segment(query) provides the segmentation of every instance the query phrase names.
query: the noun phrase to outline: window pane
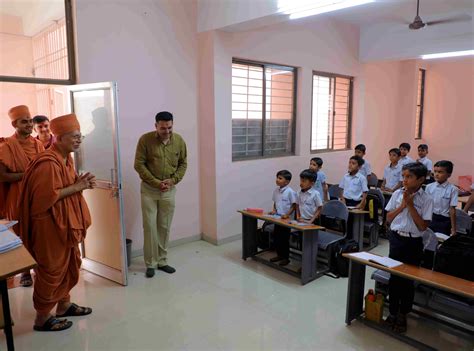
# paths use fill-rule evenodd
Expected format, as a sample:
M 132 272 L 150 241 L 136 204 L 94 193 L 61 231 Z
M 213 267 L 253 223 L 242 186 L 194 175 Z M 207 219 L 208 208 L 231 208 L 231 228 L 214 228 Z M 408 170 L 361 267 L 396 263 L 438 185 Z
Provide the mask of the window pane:
M 0 0 L 0 20 L 2 24 L 2 29 L 0 35 L 0 46 L 2 50 L 2 58 L 0 62 L 0 75 L 29 78 L 69 80 L 68 43 L 66 29 L 66 8 L 64 0 L 33 1 L 22 1 Z
M 266 81 L 266 98 L 265 121 L 265 155 L 283 154 L 292 152 L 293 139 L 293 118 L 294 110 L 293 102 L 294 74 L 293 70 L 286 70 L 279 68 L 267 67 L 265 71 Z
M 341 77 L 334 75 L 321 75 L 313 74 L 313 98 L 311 150 L 340 150 L 348 148 L 349 138 L 350 132 L 349 128 L 350 110 L 351 78 Z

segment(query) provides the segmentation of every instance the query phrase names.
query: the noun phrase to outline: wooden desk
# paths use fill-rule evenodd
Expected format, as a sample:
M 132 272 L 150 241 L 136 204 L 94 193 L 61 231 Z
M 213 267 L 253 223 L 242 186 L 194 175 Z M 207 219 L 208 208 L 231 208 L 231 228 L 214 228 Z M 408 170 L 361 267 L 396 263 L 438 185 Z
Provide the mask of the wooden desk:
M 404 264 L 394 268 L 388 268 L 372 262 L 355 257 L 350 254 L 344 254 L 342 255 L 350 260 L 345 323 L 349 326 L 353 320 L 357 319 L 363 322 L 367 325 L 392 336 L 419 349 L 426 350 L 433 350 L 434 348 L 402 334 L 395 333 L 391 330 L 379 324 L 366 321 L 362 316 L 363 312 L 364 288 L 366 266 L 370 266 L 414 281 L 418 281 L 424 284 L 461 296 L 474 299 L 474 283 L 463 279 L 415 266 Z
M 318 231 L 325 228 L 315 225 L 302 226 L 289 223 L 289 220 L 277 219 L 260 214 L 244 211 L 238 211 L 242 216 L 242 259 L 245 260 L 250 257 L 255 260 L 284 272 L 300 278 L 302 285 L 314 280 L 323 275 L 328 270 L 319 271 L 317 262 L 318 244 Z M 297 230 L 302 232 L 302 253 L 301 272 L 280 266 L 276 263 L 273 263 L 264 257 L 267 250 L 259 251 L 257 245 L 257 226 L 258 220 L 266 221 L 281 226 Z
M 10 351 L 14 351 L 14 346 L 12 326 L 7 285 L 7 279 L 21 272 L 28 271 L 36 266 L 36 263 L 24 246 L 21 246 L 5 253 L 0 253 L 0 292 L 2 299 L 3 315 L 5 326 L 4 326 L 7 344 L 7 349 Z
M 369 211 L 356 209 L 349 209 L 349 216 L 352 216 L 352 233 L 354 240 L 358 243 L 359 247 L 359 250 L 362 251 L 363 249 L 363 237 L 364 233 L 365 215 L 370 213 Z
M 464 206 L 467 202 L 470 196 L 461 196 L 463 197 L 458 197 L 458 202 L 462 204 L 462 207 L 464 207 Z

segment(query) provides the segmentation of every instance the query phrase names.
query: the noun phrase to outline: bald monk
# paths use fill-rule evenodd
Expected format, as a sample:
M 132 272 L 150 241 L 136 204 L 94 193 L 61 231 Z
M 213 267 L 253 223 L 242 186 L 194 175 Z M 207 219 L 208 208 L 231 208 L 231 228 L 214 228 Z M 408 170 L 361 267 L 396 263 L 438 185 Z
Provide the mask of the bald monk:
M 23 175 L 30 161 L 38 154 L 44 151 L 43 144 L 39 141 L 31 136 L 33 129 L 33 121 L 28 107 L 24 105 L 20 105 L 10 109 L 8 113 L 12 125 L 15 129 L 15 133 L 10 137 L 0 139 L 0 217 L 10 220 L 18 220 L 18 216 L 17 212 Z M 25 287 L 31 286 L 33 282 L 30 273 L 22 273 L 20 284 Z M 14 230 L 18 234 L 19 227 L 15 226 Z
M 82 139 L 79 122 L 74 114 L 53 118 L 50 125 L 56 139 L 51 148 L 42 153 L 31 162 L 24 175 L 22 193 L 19 206 L 20 218 L 20 231 L 24 245 L 39 264 L 35 269 L 36 277 L 34 286 L 33 299 L 36 316 L 33 329 L 39 331 L 60 331 L 72 327 L 72 322 L 61 318 L 69 316 L 81 316 L 91 314 L 92 308 L 82 307 L 70 302 L 69 292 L 78 283 L 81 260 L 78 244 L 82 242 L 91 223 L 91 219 L 88 207 L 82 195 L 82 190 L 95 188 L 95 177 L 89 173 L 78 176 L 75 171 L 71 154 L 80 147 Z M 50 313 L 56 305 L 56 317 Z

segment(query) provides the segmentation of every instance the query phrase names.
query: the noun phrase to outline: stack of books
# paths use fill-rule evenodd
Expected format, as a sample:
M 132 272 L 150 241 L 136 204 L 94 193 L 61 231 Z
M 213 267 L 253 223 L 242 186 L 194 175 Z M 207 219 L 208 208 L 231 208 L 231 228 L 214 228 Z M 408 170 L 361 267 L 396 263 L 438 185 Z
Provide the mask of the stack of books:
M 10 251 L 22 245 L 21 239 L 15 234 L 8 229 L 19 222 L 15 221 L 11 221 L 4 223 L 0 224 L 0 254 Z

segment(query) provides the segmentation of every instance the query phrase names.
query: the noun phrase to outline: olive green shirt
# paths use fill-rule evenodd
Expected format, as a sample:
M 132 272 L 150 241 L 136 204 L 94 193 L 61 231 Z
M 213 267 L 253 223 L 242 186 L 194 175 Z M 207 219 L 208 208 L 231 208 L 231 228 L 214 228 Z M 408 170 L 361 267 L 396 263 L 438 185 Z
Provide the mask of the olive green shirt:
M 184 176 L 187 168 L 187 150 L 186 145 L 183 139 L 179 134 L 173 133 L 170 138 L 169 142 L 165 144 L 160 140 L 155 131 L 144 134 L 141 136 L 138 142 L 136 151 L 134 167 L 143 181 L 152 187 L 159 188 L 161 181 L 168 179 L 173 180 L 174 184 L 178 184 Z

